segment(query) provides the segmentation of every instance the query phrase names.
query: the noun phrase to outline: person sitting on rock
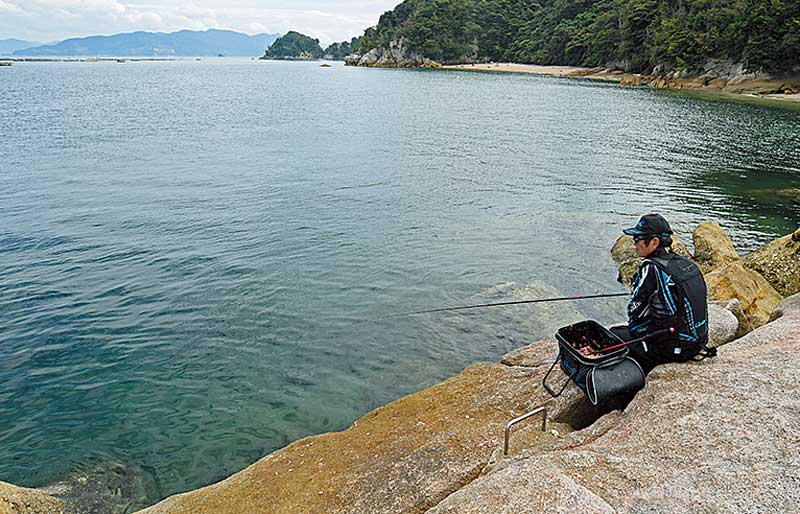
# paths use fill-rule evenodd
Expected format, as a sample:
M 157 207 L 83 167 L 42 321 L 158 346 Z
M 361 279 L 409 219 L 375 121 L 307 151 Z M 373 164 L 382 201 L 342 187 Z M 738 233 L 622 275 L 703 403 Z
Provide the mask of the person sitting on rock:
M 665 218 L 658 214 L 648 214 L 641 217 L 635 227 L 623 230 L 624 234 L 633 236 L 636 254 L 644 259 L 631 283 L 631 296 L 627 306 L 628 322 L 626 326 L 611 327 L 612 332 L 625 341 L 641 338 L 646 338 L 640 343 L 630 344 L 629 355 L 639 363 L 645 373 L 649 373 L 657 365 L 669 362 L 684 362 L 699 356 L 710 356 L 715 352 L 706 347 L 708 340 L 707 288 L 702 274 L 697 265 L 687 258 L 671 251 L 673 231 Z

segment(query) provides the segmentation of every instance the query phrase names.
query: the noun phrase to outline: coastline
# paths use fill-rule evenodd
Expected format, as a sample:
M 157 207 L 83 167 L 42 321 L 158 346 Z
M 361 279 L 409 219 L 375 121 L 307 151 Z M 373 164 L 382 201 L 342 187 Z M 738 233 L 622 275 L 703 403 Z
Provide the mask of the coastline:
M 543 391 L 541 380 L 552 364 L 556 340 L 542 340 L 509 352 L 497 363 L 477 363 L 443 382 L 385 405 L 356 420 L 349 428 L 298 440 L 218 483 L 165 499 L 138 514 L 165 514 L 267 512 L 271 514 L 373 512 L 392 514 L 462 514 L 536 512 L 635 512 L 643 505 L 659 505 L 662 512 L 686 512 L 703 507 L 724 510 L 782 510 L 787 498 L 800 498 L 800 488 L 784 479 L 798 468 L 788 458 L 774 458 L 776 448 L 784 456 L 794 444 L 783 425 L 800 422 L 797 416 L 784 417 L 796 398 L 780 393 L 795 387 L 797 378 L 782 372 L 783 367 L 771 365 L 778 353 L 791 364 L 800 362 L 800 355 L 794 349 L 800 340 L 800 288 L 793 257 L 800 248 L 800 229 L 781 237 L 741 259 L 724 229 L 714 222 L 703 222 L 692 233 L 696 253 L 690 255 L 703 269 L 709 289 L 709 346 L 721 348 L 720 355 L 710 361 L 664 364 L 648 376 L 646 386 L 626 405 L 593 408 L 574 384 L 555 399 Z M 712 469 L 734 469 L 722 476 L 709 475 L 708 487 L 686 488 L 683 479 L 701 464 Z M 635 257 L 630 236 L 620 236 L 610 251 L 621 272 Z M 546 405 L 544 416 L 516 430 L 512 441 L 509 420 L 519 421 L 541 410 Z M 783 269 L 768 282 L 755 268 Z M 757 487 L 781 492 L 770 496 L 745 493 Z M 739 413 L 758 407 L 763 414 L 758 420 Z M 770 463 L 751 474 L 752 462 Z M 731 440 L 730 433 L 748 434 L 746 438 Z M 756 284 L 747 292 L 736 284 Z
M 215 484 L 168 497 L 138 513 L 142 514 L 247 513 L 293 514 L 297 512 L 382 512 L 394 514 L 462 514 L 571 511 L 600 512 L 636 512 L 641 504 L 660 505 L 663 512 L 691 511 L 701 506 L 723 510 L 781 510 L 788 498 L 800 498 L 800 488 L 787 479 L 798 469 L 789 458 L 775 458 L 775 454 L 792 455 L 793 439 L 785 436 L 800 419 L 785 413 L 798 411 L 796 397 L 784 393 L 796 387 L 797 378 L 774 364 L 777 355 L 791 367 L 800 365 L 800 356 L 795 349 L 800 342 L 800 284 L 792 259 L 800 245 L 800 228 L 739 259 L 727 234 L 716 224 L 708 221 L 694 229 L 695 260 L 703 266 L 710 293 L 711 346 L 724 347 L 711 362 L 666 364 L 647 377 L 647 384 L 628 405 L 617 411 L 592 407 L 574 384 L 555 400 L 542 390 L 541 379 L 553 361 L 556 340 L 542 340 L 509 352 L 497 363 L 477 363 L 443 382 L 384 405 L 358 419 L 348 429 L 303 438 L 265 456 L 248 467 Z M 85 512 L 57 489 L 27 489 L 0 482 L 0 513 Z M 509 451 L 504 452 L 503 430 L 509 420 L 546 404 L 545 422 L 538 418 L 515 430 Z M 727 471 L 703 487 L 686 489 L 683 479 L 700 465 Z M 621 236 L 610 251 L 621 272 L 633 256 L 630 236 Z M 783 269 L 768 283 L 754 268 Z M 739 317 L 752 321 L 761 318 L 757 326 L 741 334 Z M 755 295 L 736 285 L 756 282 L 762 290 Z M 759 487 L 778 493 L 764 496 L 745 493 Z M 758 418 L 740 415 L 758 409 Z M 751 474 L 753 461 L 764 464 Z M 732 440 L 730 433 L 747 434 Z M 770 284 L 789 295 L 779 295 Z
M 785 82 L 792 91 L 800 87 L 800 78 L 795 77 L 784 80 L 774 80 L 750 79 L 723 81 L 702 76 L 690 76 L 679 78 L 638 74 L 603 68 L 592 68 L 569 66 L 524 64 L 514 63 L 478 63 L 470 64 L 442 65 L 439 69 L 448 70 L 481 72 L 530 74 L 616 83 L 622 86 L 647 86 L 660 89 L 670 89 L 694 91 L 743 99 L 773 100 L 793 104 L 800 103 L 800 91 L 787 93 L 763 92 L 772 89 L 781 89 Z

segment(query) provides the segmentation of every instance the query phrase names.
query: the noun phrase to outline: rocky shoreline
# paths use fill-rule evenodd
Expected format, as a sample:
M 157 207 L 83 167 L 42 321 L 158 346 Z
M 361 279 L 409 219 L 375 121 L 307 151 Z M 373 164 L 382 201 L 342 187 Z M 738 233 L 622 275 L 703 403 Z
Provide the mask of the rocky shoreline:
M 647 377 L 647 385 L 624 409 L 604 411 L 591 406 L 573 384 L 558 399 L 550 399 L 540 383 L 558 348 L 553 340 L 540 341 L 506 354 L 499 363 L 477 363 L 449 380 L 376 409 L 343 431 L 305 438 L 273 453 L 217 484 L 165 499 L 140 514 L 181 513 L 405 513 L 635 512 L 790 511 L 800 503 L 800 465 L 795 452 L 800 440 L 800 399 L 793 393 L 800 381 L 800 229 L 740 258 L 720 225 L 707 221 L 692 232 L 694 254 L 678 241 L 675 250 L 690 255 L 702 268 L 709 286 L 711 339 L 720 356 L 703 362 L 660 366 Z M 0 512 L 80 514 L 81 510 L 53 494 L 0 483 Z M 542 432 L 540 418 L 513 431 L 509 456 L 502 455 L 504 423 L 542 404 L 548 406 L 546 430 Z M 628 236 L 620 237 L 611 252 L 624 279 L 639 265 Z
M 648 86 L 659 89 L 672 89 L 698 91 L 720 94 L 743 95 L 793 102 L 800 102 L 800 76 L 774 77 L 766 74 L 746 73 L 739 67 L 715 67 L 710 64 L 703 74 L 695 75 L 683 72 L 646 74 L 628 73 L 623 71 L 605 68 L 587 68 L 564 66 L 547 66 L 507 63 L 482 63 L 478 64 L 464 64 L 440 66 L 441 69 L 509 73 L 528 73 L 617 83 L 623 86 Z
M 712 60 L 707 63 L 701 72 L 691 73 L 686 70 L 672 71 L 656 68 L 649 74 L 632 73 L 612 68 L 588 68 L 584 67 L 485 62 L 449 64 L 438 63 L 406 48 L 404 41 L 391 41 L 388 48 L 381 47 L 375 48 L 365 54 L 352 54 L 346 57 L 345 64 L 350 66 L 377 67 L 420 68 L 507 73 L 528 73 L 617 83 L 623 86 L 649 86 L 655 88 L 699 91 L 717 94 L 749 96 L 800 103 L 800 75 L 774 76 L 764 73 L 747 72 L 742 64 L 725 61 Z

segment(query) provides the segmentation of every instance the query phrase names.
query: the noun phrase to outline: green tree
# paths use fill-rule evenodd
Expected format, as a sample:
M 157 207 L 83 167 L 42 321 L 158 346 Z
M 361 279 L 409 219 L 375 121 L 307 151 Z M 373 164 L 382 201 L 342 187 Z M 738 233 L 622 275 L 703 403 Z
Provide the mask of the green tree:
M 786 72 L 800 66 L 800 0 L 405 0 L 394 9 L 383 14 L 377 26 L 366 30 L 357 49 L 361 53 L 402 40 L 412 50 L 442 62 L 466 62 L 504 60 L 526 63 L 601 66 L 613 63 L 629 71 L 647 71 L 659 65 L 672 70 L 700 70 L 710 59 L 722 59 L 745 64 L 748 69 Z
M 322 57 L 323 51 L 319 44 L 319 40 L 310 38 L 310 37 L 291 30 L 285 35 L 279 38 L 267 49 L 263 58 L 268 59 L 284 59 L 288 60 L 301 59 L 318 59 Z

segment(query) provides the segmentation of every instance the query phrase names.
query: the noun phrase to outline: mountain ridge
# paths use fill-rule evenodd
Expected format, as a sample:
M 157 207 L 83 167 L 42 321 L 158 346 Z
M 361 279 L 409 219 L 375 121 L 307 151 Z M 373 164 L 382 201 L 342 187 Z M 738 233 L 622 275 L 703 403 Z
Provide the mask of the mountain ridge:
M 229 30 L 209 29 L 204 31 L 180 30 L 172 33 L 139 31 L 107 35 L 98 35 L 79 38 L 70 38 L 55 44 L 15 50 L 12 55 L 17 56 L 214 56 L 218 55 L 229 56 L 260 56 L 268 46 L 278 38 L 278 34 L 263 34 L 249 35 Z

